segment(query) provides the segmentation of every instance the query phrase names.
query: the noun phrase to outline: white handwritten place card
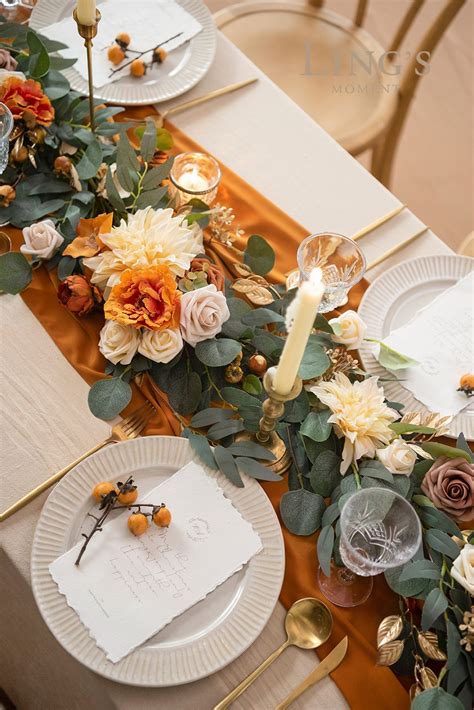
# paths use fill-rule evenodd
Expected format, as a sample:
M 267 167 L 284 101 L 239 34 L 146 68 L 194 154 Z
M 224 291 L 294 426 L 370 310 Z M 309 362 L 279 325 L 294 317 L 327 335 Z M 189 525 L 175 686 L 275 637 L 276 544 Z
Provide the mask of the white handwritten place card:
M 173 514 L 170 528 L 159 528 L 153 524 L 141 537 L 133 537 L 127 527 L 127 513 L 121 513 L 92 538 L 78 568 L 75 563 L 82 541 L 51 564 L 49 570 L 61 593 L 65 595 L 68 603 L 77 613 L 98 645 L 112 662 L 117 662 L 160 630 L 176 617 L 204 598 L 263 549 L 259 536 L 224 495 L 218 484 L 195 463 L 189 463 L 166 481 L 155 488 L 140 501 L 158 504 L 164 501 Z
M 149 50 L 179 34 L 179 36 L 162 46 L 169 53 L 194 37 L 202 30 L 201 24 L 174 0 L 143 0 L 131 2 L 127 0 L 107 0 L 98 4 L 102 16 L 98 28 L 98 33 L 94 41 L 92 50 L 94 87 L 100 88 L 126 76 L 133 83 L 141 80 L 130 78 L 129 67 L 112 75 L 111 71 L 117 68 L 108 60 L 107 51 L 119 33 L 126 32 L 131 36 L 130 49 L 141 51 Z M 48 27 L 42 28 L 41 32 L 50 39 L 59 41 L 67 45 L 68 49 L 61 50 L 60 54 L 67 58 L 77 58 L 74 66 L 84 79 L 88 77 L 86 56 L 83 44 L 84 40 L 78 35 L 76 21 L 70 16 Z M 154 70 L 141 81 L 159 77 L 160 73 Z M 129 57 L 121 63 L 125 64 L 138 55 L 129 52 Z M 150 53 L 143 58 L 148 62 L 152 59 Z M 166 64 L 170 70 L 170 58 L 166 58 Z
M 420 311 L 405 325 L 392 332 L 383 342 L 390 347 L 418 361 L 420 365 L 397 371 L 397 375 L 402 381 L 402 386 L 412 392 L 415 397 L 433 412 L 438 412 L 443 415 L 455 415 L 468 405 L 469 401 L 465 394 L 457 391 L 459 380 L 462 375 L 473 371 L 474 321 L 473 307 L 474 287 L 474 271 L 433 300 L 430 304 Z

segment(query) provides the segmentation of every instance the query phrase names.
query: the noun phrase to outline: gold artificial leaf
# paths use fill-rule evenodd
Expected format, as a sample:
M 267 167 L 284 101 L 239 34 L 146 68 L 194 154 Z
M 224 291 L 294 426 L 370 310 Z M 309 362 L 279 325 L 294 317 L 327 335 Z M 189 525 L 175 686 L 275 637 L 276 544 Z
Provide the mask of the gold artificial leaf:
M 418 642 L 421 649 L 426 656 L 432 660 L 445 661 L 447 660 L 446 655 L 439 649 L 438 640 L 436 633 L 429 631 L 425 631 L 423 632 L 418 632 Z
M 266 288 L 257 284 L 249 279 L 241 279 L 236 280 L 232 285 L 233 290 L 245 294 L 248 299 L 255 305 L 263 306 L 272 303 L 274 299 L 270 291 Z
M 386 666 L 392 665 L 398 661 L 402 654 L 404 646 L 404 641 L 400 640 L 394 640 L 380 646 L 378 649 L 376 661 L 377 665 Z
M 436 687 L 438 683 L 438 679 L 435 673 L 429 668 L 424 666 L 419 672 L 422 685 L 425 690 Z
M 377 637 L 377 648 L 379 648 L 383 645 L 398 638 L 402 631 L 403 627 L 403 621 L 401 616 L 397 615 L 392 615 L 384 618 L 381 622 L 378 628 Z
M 427 413 L 414 412 L 405 412 L 401 420 L 401 423 L 406 423 L 419 425 L 436 429 L 436 436 L 441 436 L 445 434 L 449 431 L 449 426 L 453 418 L 452 416 L 442 416 L 438 413 L 427 412 Z
M 233 263 L 232 265 L 235 271 L 239 276 L 246 277 L 252 274 L 252 270 L 246 264 L 238 263 Z
M 262 286 L 267 287 L 269 286 L 269 282 L 263 277 L 259 275 L 253 274 L 249 277 L 249 279 Z

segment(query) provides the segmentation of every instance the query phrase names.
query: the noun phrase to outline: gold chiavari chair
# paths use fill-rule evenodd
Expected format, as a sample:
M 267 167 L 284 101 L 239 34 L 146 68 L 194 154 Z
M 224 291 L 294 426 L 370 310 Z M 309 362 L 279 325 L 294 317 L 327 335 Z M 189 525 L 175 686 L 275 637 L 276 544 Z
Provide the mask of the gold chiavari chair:
M 358 0 L 354 17 L 350 20 L 324 7 L 324 0 L 248 0 L 223 9 L 214 15 L 218 28 L 297 103 L 355 157 L 367 149 L 372 151 L 371 172 L 388 187 L 398 141 L 419 82 L 429 72 L 431 56 L 446 30 L 466 0 L 446 0 L 421 39 L 415 51 L 399 51 L 425 0 L 411 0 L 406 3 L 389 0 L 395 16 L 401 5 L 405 12 L 389 46 L 385 48 L 363 28 L 369 0 Z

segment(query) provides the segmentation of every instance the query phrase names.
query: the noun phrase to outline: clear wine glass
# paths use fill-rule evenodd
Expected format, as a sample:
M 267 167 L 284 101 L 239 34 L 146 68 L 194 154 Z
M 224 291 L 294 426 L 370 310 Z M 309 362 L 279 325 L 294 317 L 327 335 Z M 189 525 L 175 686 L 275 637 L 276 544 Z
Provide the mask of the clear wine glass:
M 12 114 L 7 106 L 0 102 L 0 174 L 2 174 L 7 166 L 9 155 L 9 137 L 13 129 L 14 123 Z
M 355 606 L 364 602 L 370 594 L 372 587 L 372 577 L 391 568 L 401 566 L 413 557 L 421 544 L 421 527 L 419 519 L 412 505 L 400 495 L 387 489 L 379 488 L 371 488 L 357 491 L 347 500 L 341 512 L 340 523 L 340 554 L 345 567 L 332 566 L 330 576 L 326 577 L 320 568 L 318 572 L 319 585 L 326 597 L 335 604 L 341 606 Z
M 297 253 L 297 258 L 301 281 L 308 280 L 313 269 L 317 267 L 321 268 L 325 285 L 324 295 L 318 310 L 322 313 L 328 312 L 346 302 L 348 292 L 364 275 L 366 268 L 366 261 L 362 252 L 354 241 L 344 236 L 332 233 L 323 233 L 309 236 L 300 244 Z

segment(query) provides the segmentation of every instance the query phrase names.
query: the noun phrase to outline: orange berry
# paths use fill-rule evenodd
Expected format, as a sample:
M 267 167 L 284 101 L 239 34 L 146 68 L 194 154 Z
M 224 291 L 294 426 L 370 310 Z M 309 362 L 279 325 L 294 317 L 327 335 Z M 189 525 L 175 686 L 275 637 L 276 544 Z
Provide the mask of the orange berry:
M 93 497 L 97 502 L 101 502 L 103 497 L 107 495 L 112 491 L 118 492 L 116 487 L 112 483 L 108 482 L 98 482 L 92 492 Z
M 119 65 L 125 58 L 125 54 L 121 47 L 115 44 L 108 49 L 107 56 L 110 61 L 115 65 Z
M 474 389 L 474 374 L 467 373 L 462 376 L 459 383 L 461 388 L 472 389 Z
M 149 525 L 147 517 L 141 513 L 135 513 L 130 515 L 128 519 L 128 528 L 135 536 L 139 536 L 145 533 Z
M 135 59 L 130 66 L 130 72 L 133 76 L 137 77 L 141 77 L 144 76 L 146 69 L 144 62 L 140 59 Z
M 156 62 L 161 64 L 165 60 L 167 56 L 167 51 L 163 48 L 159 47 L 154 50 L 154 58 Z
M 131 40 L 130 35 L 124 32 L 122 32 L 118 34 L 116 38 L 116 42 L 123 45 L 127 46 L 130 44 Z
M 123 505 L 129 505 L 133 504 L 136 500 L 138 496 L 138 491 L 135 486 L 132 490 L 128 490 L 123 492 L 118 495 L 118 501 Z
M 167 527 L 170 525 L 172 517 L 169 509 L 165 507 L 162 507 L 156 511 L 153 515 L 153 521 L 157 526 L 162 527 Z

